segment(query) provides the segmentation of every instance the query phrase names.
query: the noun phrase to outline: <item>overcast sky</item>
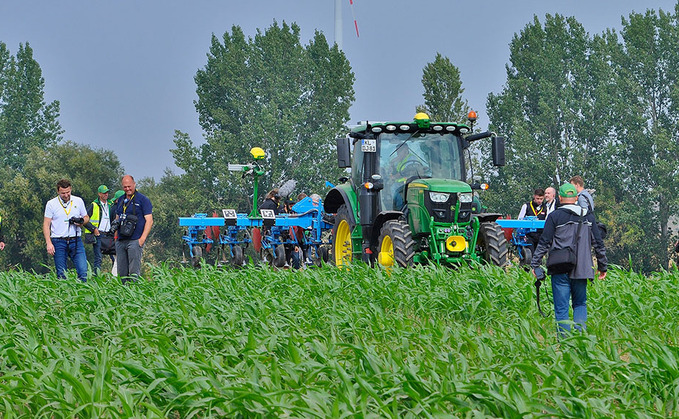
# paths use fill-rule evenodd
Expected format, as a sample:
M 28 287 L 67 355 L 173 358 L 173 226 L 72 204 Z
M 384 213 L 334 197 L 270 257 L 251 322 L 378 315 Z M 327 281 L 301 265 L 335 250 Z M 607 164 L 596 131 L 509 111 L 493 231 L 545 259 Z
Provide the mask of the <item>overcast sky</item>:
M 194 104 L 196 98 L 194 76 L 206 63 L 211 34 L 221 36 L 237 24 L 250 36 L 269 27 L 275 21 L 296 22 L 301 28 L 302 43 L 307 44 L 316 29 L 323 31 L 330 42 L 334 42 L 334 0 L 252 0 L 248 1 L 216 0 L 59 0 L 0 0 L 0 38 L 15 56 L 19 43 L 30 43 L 43 74 L 47 101 L 59 100 L 61 104 L 61 125 L 65 130 L 64 139 L 116 151 L 126 171 L 138 178 L 154 177 L 158 182 L 167 167 L 178 174 L 170 152 L 174 130 L 186 131 L 197 144 L 203 141 Z M 460 69 L 466 100 L 479 112 L 481 128 L 486 128 L 485 104 L 488 94 L 500 92 L 504 84 L 509 56 L 508 46 L 514 34 L 520 32 L 536 15 L 543 21 L 546 14 L 574 15 L 590 34 L 600 33 L 607 28 L 621 29 L 621 16 L 650 9 L 672 11 L 677 0 L 499 0 L 464 1 L 454 0 L 354 0 L 354 13 L 358 22 L 360 37 L 356 37 L 349 0 L 344 0 L 343 46 L 356 76 L 356 100 L 351 108 L 351 124 L 361 120 L 410 120 L 413 116 L 415 107 L 423 102 L 421 80 L 423 67 L 439 52 L 450 59 Z M 242 140 L 257 146 L 257 138 Z

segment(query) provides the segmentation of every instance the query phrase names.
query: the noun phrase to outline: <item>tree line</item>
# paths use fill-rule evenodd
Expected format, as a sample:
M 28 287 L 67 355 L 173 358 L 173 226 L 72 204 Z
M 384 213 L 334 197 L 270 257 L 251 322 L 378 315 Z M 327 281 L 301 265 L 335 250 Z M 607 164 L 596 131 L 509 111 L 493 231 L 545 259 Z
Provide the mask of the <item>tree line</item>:
M 575 18 L 556 15 L 536 16 L 511 41 L 506 83 L 499 93 L 489 93 L 487 105 L 491 129 L 507 137 L 507 167 L 491 168 L 488 145 L 478 142 L 471 156 L 477 174 L 492 187 L 481 197 L 489 210 L 515 215 L 536 187 L 557 186 L 577 173 L 586 179 L 586 187 L 595 189 L 596 216 L 608 226 L 609 261 L 645 272 L 667 267 L 676 233 L 671 227 L 679 205 L 677 197 L 679 142 L 679 91 L 675 69 L 679 63 L 679 2 L 673 12 L 649 11 L 623 17 L 621 31 L 610 30 L 591 36 Z M 207 62 L 194 76 L 198 97 L 195 105 L 205 142 L 197 147 L 186 133 L 175 131 L 171 153 L 182 174 L 166 171 L 160 180 L 141 179 L 137 187 L 153 200 L 155 221 L 144 259 L 152 264 L 181 257 L 181 232 L 176 217 L 230 207 L 249 213 L 253 196 L 250 180 L 228 170 L 228 163 L 248 163 L 250 147 L 259 146 L 268 151 L 260 194 L 291 179 L 297 180 L 297 192 L 325 193 L 325 181 L 335 182 L 343 173 L 336 165 L 334 138 L 344 135 L 354 97 L 354 74 L 345 55 L 318 31 L 305 45 L 301 40 L 297 24 L 275 24 L 249 38 L 238 26 L 210 40 Z M 59 121 L 59 101 L 45 103 L 43 77 L 29 44 L 21 45 L 15 57 L 0 41 L 0 144 L 6 152 L 0 158 L 0 212 L 8 246 L 0 255 L 1 265 L 45 272 L 50 265 L 40 229 L 45 202 L 54 196 L 54 185 L 60 177 L 70 178 L 76 194 L 91 202 L 99 184 L 118 185 L 123 169 L 114 152 L 65 141 Z M 433 120 L 463 121 L 470 107 L 465 98 L 459 71 L 450 59 L 439 54 L 422 68 L 423 103 L 413 110 L 428 112 Z

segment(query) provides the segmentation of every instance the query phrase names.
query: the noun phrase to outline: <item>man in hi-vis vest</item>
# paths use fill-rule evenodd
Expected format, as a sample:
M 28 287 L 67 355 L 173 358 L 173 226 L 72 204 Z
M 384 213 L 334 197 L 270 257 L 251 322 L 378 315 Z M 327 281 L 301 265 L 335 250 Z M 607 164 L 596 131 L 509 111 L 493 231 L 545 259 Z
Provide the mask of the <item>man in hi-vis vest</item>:
M 111 226 L 111 216 L 115 216 L 111 210 L 112 206 L 110 205 L 108 200 L 109 188 L 105 185 L 98 186 L 98 198 L 91 203 L 87 208 L 87 212 L 90 218 L 91 225 L 88 224 L 85 229 L 85 242 L 93 245 L 94 261 L 92 266 L 94 275 L 99 275 L 101 270 L 102 258 L 102 242 L 104 245 L 103 252 L 110 256 L 112 263 L 115 261 L 115 251 L 113 235 L 110 234 Z M 91 231 L 87 227 L 94 227 Z

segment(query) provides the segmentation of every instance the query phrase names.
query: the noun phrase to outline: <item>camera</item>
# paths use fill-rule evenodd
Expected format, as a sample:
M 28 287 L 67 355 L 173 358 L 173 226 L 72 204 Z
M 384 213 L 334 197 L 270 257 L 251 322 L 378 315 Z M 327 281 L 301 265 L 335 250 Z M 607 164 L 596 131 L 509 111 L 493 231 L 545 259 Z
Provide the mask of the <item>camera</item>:
M 111 222 L 111 226 L 110 231 L 111 233 L 115 233 L 119 228 L 121 223 L 120 219 L 116 219 L 112 221 Z
M 69 224 L 78 225 L 82 225 L 84 222 L 84 218 L 82 217 L 71 217 L 69 220 Z
M 544 269 L 542 267 L 538 267 L 534 269 L 534 272 L 537 280 L 541 281 L 545 280 L 546 276 Z

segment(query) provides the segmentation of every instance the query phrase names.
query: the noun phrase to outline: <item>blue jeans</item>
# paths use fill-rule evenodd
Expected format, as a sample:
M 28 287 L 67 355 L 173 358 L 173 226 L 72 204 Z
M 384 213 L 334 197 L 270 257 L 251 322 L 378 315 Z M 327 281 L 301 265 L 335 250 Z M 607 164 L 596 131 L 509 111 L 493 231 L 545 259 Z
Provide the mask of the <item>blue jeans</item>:
M 568 274 L 555 274 L 551 276 L 551 281 L 554 303 L 555 317 L 557 324 L 557 329 L 559 337 L 565 337 L 566 333 L 570 331 L 570 324 L 562 323 L 569 320 L 569 303 L 572 298 L 573 314 L 573 321 L 575 324 L 575 329 L 581 331 L 585 330 L 585 325 L 587 318 L 586 293 L 587 279 L 570 279 Z
M 55 249 L 54 258 L 57 276 L 57 278 L 64 279 L 66 278 L 67 263 L 69 256 L 75 266 L 78 277 L 82 282 L 86 282 L 87 278 L 87 260 L 83 242 L 80 237 L 71 240 L 57 239 L 52 239 L 52 242 Z
M 101 270 L 102 259 L 101 244 L 101 236 L 95 236 L 95 243 L 93 243 L 93 256 L 94 254 L 93 271 L 94 275 L 99 275 Z M 109 255 L 113 263 L 114 255 Z

